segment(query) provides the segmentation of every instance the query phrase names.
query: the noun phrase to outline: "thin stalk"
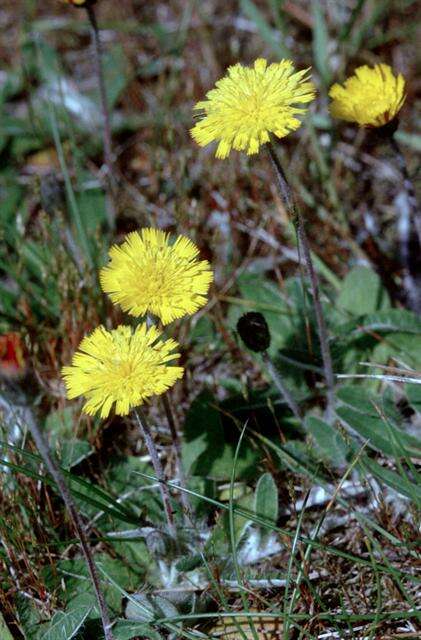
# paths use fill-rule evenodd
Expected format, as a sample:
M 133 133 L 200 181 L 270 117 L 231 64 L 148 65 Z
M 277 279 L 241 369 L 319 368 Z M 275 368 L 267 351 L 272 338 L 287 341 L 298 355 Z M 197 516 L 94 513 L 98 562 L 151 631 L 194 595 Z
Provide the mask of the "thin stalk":
M 287 210 L 291 214 L 292 219 L 297 231 L 298 239 L 299 243 L 302 248 L 305 266 L 311 285 L 314 308 L 318 331 L 325 378 L 327 386 L 327 416 L 330 420 L 332 416 L 334 404 L 334 378 L 332 362 L 328 341 L 327 330 L 320 298 L 320 288 L 317 274 L 314 268 L 310 250 L 303 217 L 299 209 L 295 203 L 293 194 L 273 145 L 269 141 L 268 146 L 269 154 L 278 179 L 277 183 L 281 197 Z
M 404 272 L 403 284 L 406 291 L 408 303 L 412 310 L 421 315 L 421 288 L 420 265 L 421 233 L 421 212 L 416 199 L 415 190 L 409 175 L 405 159 L 399 145 L 394 137 L 390 134 L 388 141 L 394 153 L 403 181 L 402 188 L 395 202 L 400 202 L 397 207 L 398 231 L 400 246 L 400 256 Z
M 239 438 L 234 456 L 230 480 L 229 493 L 229 525 L 231 552 L 237 582 L 240 588 L 240 595 L 245 611 L 249 612 L 248 602 L 243 584 L 240 568 L 237 555 L 237 547 L 234 511 L 234 488 L 236 476 L 236 470 L 237 462 L 243 439 L 247 426 L 247 421 L 244 425 Z M 258 640 L 258 636 L 252 619 L 248 621 L 251 633 L 254 640 Z M 243 629 L 240 626 L 239 631 L 241 636 L 246 640 L 247 640 L 247 636 Z
M 133 411 L 139 430 L 148 450 L 156 476 L 159 482 L 164 509 L 168 525 L 168 529 L 171 536 L 175 538 L 176 533 L 170 499 L 169 489 L 165 477 L 164 470 L 162 465 L 144 412 L 139 407 Z
M 407 195 L 408 201 L 420 245 L 421 243 L 421 211 L 418 205 L 414 186 L 410 177 L 407 167 L 405 158 L 398 143 L 393 135 L 389 137 L 389 141 L 396 158 L 399 169 L 404 179 L 404 189 Z
M 295 417 L 301 422 L 302 420 L 302 415 L 297 403 L 285 385 L 270 356 L 267 351 L 262 353 L 262 357 L 263 361 L 266 366 L 275 386 Z
M 179 482 L 182 488 L 186 488 L 186 477 L 184 471 L 182 460 L 182 453 L 181 442 L 178 433 L 178 426 L 176 423 L 175 415 L 168 395 L 167 393 L 162 396 L 162 402 L 166 416 L 170 431 L 172 442 L 173 443 Z M 181 500 L 189 525 L 192 511 L 188 494 L 181 490 Z
M 113 160 L 111 126 L 110 114 L 108 106 L 104 75 L 102 61 L 102 45 L 94 6 L 90 3 L 86 3 L 85 7 L 91 28 L 91 37 L 93 49 L 93 59 L 98 83 L 103 120 L 103 133 L 104 155 L 104 160 L 107 170 L 108 176 L 108 180 L 112 187 L 114 186 Z
M 58 466 L 54 460 L 43 435 L 33 420 L 28 426 L 38 450 L 50 474 L 54 480 L 58 488 L 71 520 L 82 549 L 97 599 L 99 611 L 103 627 L 105 640 L 113 640 L 112 627 L 107 606 L 103 594 L 101 590 L 99 577 L 82 520 L 66 484 L 63 476 Z

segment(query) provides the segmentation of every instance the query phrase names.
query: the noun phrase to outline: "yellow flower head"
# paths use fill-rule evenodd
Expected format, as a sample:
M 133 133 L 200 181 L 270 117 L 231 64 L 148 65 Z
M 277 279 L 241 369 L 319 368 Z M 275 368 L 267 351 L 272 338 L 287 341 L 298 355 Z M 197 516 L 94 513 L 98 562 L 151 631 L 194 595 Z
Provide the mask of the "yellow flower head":
M 99 411 L 102 418 L 108 417 L 114 403 L 116 415 L 127 415 L 131 409 L 141 404 L 149 397 L 163 393 L 183 376 L 183 367 L 168 366 L 169 362 L 180 355 L 173 351 L 178 348 L 178 343 L 171 339 L 158 341 L 161 332 L 153 325 L 148 329 L 145 323 L 133 330 L 127 326 L 119 325 L 116 330 L 108 331 L 102 325 L 82 340 L 78 350 L 73 357 L 71 366 L 63 367 L 62 373 L 67 391 L 67 398 L 72 399 L 82 395 L 87 398 L 82 410 L 89 415 L 94 415 Z
M 168 234 L 160 230 L 148 228 L 129 234 L 121 246 L 114 245 L 109 252 L 111 262 L 100 271 L 100 279 L 103 290 L 109 294 L 113 303 L 122 305 L 123 310 L 134 316 L 140 316 L 149 312 L 159 317 L 164 325 L 187 314 L 192 314 L 206 303 L 207 295 L 212 278 L 212 273 L 208 262 L 198 260 L 199 251 L 195 244 L 184 236 L 179 236 L 172 245 Z
M 295 72 L 292 61 L 283 59 L 279 63 L 267 64 L 266 59 L 257 59 L 251 68 L 237 64 L 228 68 L 227 75 L 218 81 L 215 88 L 207 93 L 207 100 L 198 102 L 193 109 L 203 112 L 203 117 L 191 130 L 192 136 L 201 147 L 213 141 L 219 141 L 216 153 L 216 158 L 226 158 L 232 149 L 245 150 L 248 155 L 257 153 L 261 144 L 268 142 L 270 132 L 281 139 L 291 131 L 298 129 L 302 122 L 294 116 L 307 112 L 305 108 L 292 105 L 309 103 L 315 96 L 315 88 L 308 78 L 308 70 Z
M 343 86 L 335 84 L 331 87 L 329 94 L 332 99 L 330 110 L 333 116 L 350 122 L 354 122 L 362 126 L 380 127 L 393 120 L 401 108 L 405 100 L 405 81 L 402 75 L 395 76 L 389 66 L 385 64 L 379 64 L 371 68 L 365 65 L 356 69 L 355 74 L 346 80 Z
M 87 5 L 91 5 L 95 3 L 97 1 L 95 0 L 67 0 L 67 3 L 73 5 L 77 7 L 82 7 Z

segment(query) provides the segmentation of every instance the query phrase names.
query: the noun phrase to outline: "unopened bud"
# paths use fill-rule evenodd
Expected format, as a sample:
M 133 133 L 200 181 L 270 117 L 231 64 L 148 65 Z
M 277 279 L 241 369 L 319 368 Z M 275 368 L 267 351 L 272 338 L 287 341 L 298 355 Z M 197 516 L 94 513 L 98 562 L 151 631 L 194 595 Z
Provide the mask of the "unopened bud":
M 240 317 L 237 323 L 237 330 L 244 344 L 251 350 L 255 352 L 261 352 L 265 351 L 269 348 L 271 339 L 269 329 L 266 321 L 263 315 L 258 312 L 249 312 Z

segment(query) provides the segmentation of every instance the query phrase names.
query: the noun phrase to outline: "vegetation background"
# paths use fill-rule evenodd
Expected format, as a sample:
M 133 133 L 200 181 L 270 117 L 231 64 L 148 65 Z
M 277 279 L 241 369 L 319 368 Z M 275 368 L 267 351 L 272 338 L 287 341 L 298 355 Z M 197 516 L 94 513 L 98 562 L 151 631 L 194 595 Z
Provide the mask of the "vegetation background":
M 26 427 L 35 420 L 43 429 L 60 463 L 87 528 L 118 640 L 134 638 L 419 638 L 419 558 L 417 546 L 420 501 L 421 322 L 405 303 L 397 232 L 404 182 L 392 148 L 367 132 L 329 118 L 327 93 L 333 81 L 343 81 L 358 65 L 385 62 L 406 76 L 407 96 L 396 137 L 415 185 L 419 174 L 420 82 L 417 69 L 419 3 L 412 0 L 316 0 L 98 1 L 94 7 L 101 31 L 106 92 L 111 115 L 114 187 L 109 186 L 103 159 L 102 112 L 87 12 L 59 1 L 3 0 L 0 9 L 0 411 L 1 415 L 0 590 L 0 638 L 80 640 L 103 637 L 96 602 L 74 532 L 53 481 L 46 472 Z M 149 225 L 191 237 L 212 265 L 216 277 L 208 306 L 193 317 L 172 324 L 168 332 L 181 342 L 186 375 L 170 394 L 183 440 L 183 457 L 193 511 L 193 526 L 185 526 L 176 490 L 173 495 L 180 538 L 174 546 L 166 538 L 161 504 L 147 456 L 133 422 L 116 417 L 104 421 L 80 415 L 80 403 L 66 401 L 60 374 L 84 335 L 102 321 L 114 326 L 124 318 L 99 290 L 98 268 L 106 263 L 108 247 L 130 231 Z M 304 215 L 323 294 L 337 384 L 335 419 L 329 423 L 322 418 L 326 392 L 311 300 L 300 263 L 294 228 L 279 198 L 268 157 L 233 154 L 225 161 L 215 160 L 212 149 L 200 149 L 191 140 L 192 108 L 232 63 L 252 64 L 257 57 L 293 59 L 297 68 L 311 67 L 318 94 L 301 129 L 277 147 Z M 306 416 L 297 421 L 283 402 L 263 361 L 244 347 L 235 330 L 239 316 L 247 310 L 263 312 L 271 330 L 270 357 Z M 147 409 L 168 478 L 175 475 L 174 453 L 164 411 L 157 400 Z

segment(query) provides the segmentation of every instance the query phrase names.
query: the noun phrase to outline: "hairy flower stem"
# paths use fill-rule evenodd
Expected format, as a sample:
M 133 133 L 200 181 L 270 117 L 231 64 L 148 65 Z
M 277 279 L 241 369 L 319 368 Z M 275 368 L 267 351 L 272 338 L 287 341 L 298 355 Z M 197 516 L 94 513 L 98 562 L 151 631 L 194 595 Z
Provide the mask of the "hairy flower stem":
M 420 272 L 421 238 L 421 212 L 416 199 L 415 190 L 410 178 L 405 159 L 399 145 L 393 135 L 389 135 L 388 140 L 393 151 L 403 180 L 402 188 L 396 200 L 399 204 L 397 213 L 398 217 L 398 231 L 400 246 L 400 255 L 404 273 L 403 284 L 406 291 L 408 302 L 413 311 L 421 315 L 421 276 Z
M 80 542 L 97 599 L 99 611 L 103 627 L 105 640 L 113 640 L 113 636 L 111 628 L 111 623 L 107 606 L 103 594 L 101 590 L 99 577 L 82 520 L 67 486 L 63 476 L 58 466 L 54 460 L 42 433 L 33 420 L 28 426 L 38 450 L 50 474 L 54 480 L 60 493 L 69 515 L 75 531 Z
M 327 330 L 320 298 L 320 290 L 318 278 L 313 263 L 303 217 L 299 209 L 295 203 L 293 194 L 286 177 L 281 164 L 272 143 L 269 141 L 268 146 L 269 153 L 277 178 L 277 183 L 281 197 L 288 212 L 291 216 L 297 232 L 298 240 L 303 252 L 304 261 L 306 268 L 307 274 L 310 280 L 321 351 L 327 388 L 327 409 L 326 414 L 328 419 L 332 418 L 334 403 L 334 378 L 332 362 L 328 341 Z
M 162 396 L 162 401 L 170 431 L 171 437 L 174 447 L 177 470 L 180 485 L 184 490 L 186 487 L 186 477 L 184 471 L 182 460 L 182 455 L 181 442 L 178 434 L 178 430 L 173 409 L 172 408 L 170 399 L 167 393 Z M 191 506 L 188 494 L 184 491 L 181 491 L 181 500 L 188 523 L 190 524 L 191 514 L 192 513 Z
M 93 59 L 98 83 L 103 120 L 103 133 L 104 155 L 104 160 L 107 171 L 107 180 L 111 188 L 114 189 L 115 185 L 114 181 L 113 162 L 111 124 L 106 91 L 102 60 L 102 47 L 99 30 L 94 7 L 91 3 L 87 3 L 85 7 L 91 28 L 91 35 L 93 50 Z
M 418 205 L 414 187 L 409 174 L 404 156 L 398 143 L 392 134 L 389 138 L 390 145 L 395 154 L 399 169 L 404 179 L 404 188 L 408 201 L 419 242 L 421 245 L 421 210 Z
M 270 356 L 266 350 L 262 354 L 262 358 L 265 365 L 272 379 L 275 386 L 279 392 L 281 396 L 295 417 L 301 422 L 302 420 L 302 415 L 297 403 L 285 385 Z
M 139 407 L 133 411 L 139 430 L 148 450 L 156 476 L 159 482 L 164 509 L 168 525 L 168 530 L 171 536 L 175 539 L 176 533 L 170 499 L 169 490 L 166 481 L 163 467 L 160 460 L 145 414 Z

